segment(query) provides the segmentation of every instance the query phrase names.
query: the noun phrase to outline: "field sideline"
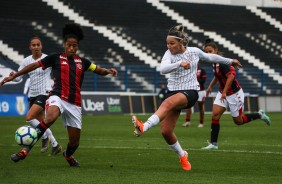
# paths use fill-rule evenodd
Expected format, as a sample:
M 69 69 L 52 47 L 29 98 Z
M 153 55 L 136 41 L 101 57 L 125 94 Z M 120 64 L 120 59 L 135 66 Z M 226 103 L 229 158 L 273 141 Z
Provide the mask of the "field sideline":
M 81 164 L 81 168 L 70 168 L 61 153 L 55 157 L 48 156 L 52 148 L 46 153 L 40 153 L 41 142 L 37 143 L 26 160 L 15 163 L 10 160 L 10 155 L 20 150 L 14 139 L 14 134 L 17 128 L 25 124 L 24 117 L 0 117 L 0 183 L 6 184 L 11 183 L 38 183 L 42 184 L 59 183 L 136 183 L 160 183 L 223 184 L 241 183 L 253 184 L 267 183 L 276 184 L 282 183 L 282 130 L 282 113 L 273 113 L 269 114 L 273 122 L 272 126 L 268 126 L 259 119 L 244 126 L 236 126 L 232 121 L 230 115 L 226 114 L 222 117 L 218 151 L 206 151 L 199 149 L 207 145 L 210 135 L 210 123 L 211 115 L 207 114 L 204 128 L 197 128 L 199 114 L 192 114 L 192 128 L 180 127 L 184 120 L 184 115 L 181 116 L 175 130 L 181 145 L 189 152 L 189 159 L 192 165 L 192 171 L 183 171 L 176 154 L 169 149 L 161 135 L 159 126 L 155 127 L 138 138 L 133 136 L 133 128 L 130 115 L 115 115 L 105 116 L 101 115 L 89 116 L 83 116 L 83 126 L 80 146 L 74 156 Z M 67 134 L 60 119 L 50 128 L 64 150 L 67 143 Z M 146 120 L 149 115 L 139 115 L 140 120 Z

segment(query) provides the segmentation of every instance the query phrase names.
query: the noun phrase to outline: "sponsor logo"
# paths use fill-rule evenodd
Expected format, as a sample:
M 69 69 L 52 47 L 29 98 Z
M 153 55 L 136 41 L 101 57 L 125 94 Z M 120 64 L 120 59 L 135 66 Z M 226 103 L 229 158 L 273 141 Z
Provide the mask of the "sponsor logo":
M 85 99 L 87 100 L 82 100 L 82 105 L 86 112 L 87 111 L 104 111 L 105 107 L 104 109 L 104 104 L 106 103 L 102 102 L 97 102 L 93 101 L 90 99 Z
M 82 63 L 81 59 L 74 59 L 75 63 Z
M 107 101 L 108 107 L 108 111 L 111 112 L 121 112 L 120 99 L 118 98 L 114 98 L 110 97 L 106 99 Z
M 65 57 L 61 55 L 60 54 L 60 59 L 68 60 L 67 59 L 67 57 Z
M 120 99 L 118 98 L 114 98 L 110 97 L 108 98 L 107 99 L 107 104 L 112 105 L 119 105 L 120 103 Z

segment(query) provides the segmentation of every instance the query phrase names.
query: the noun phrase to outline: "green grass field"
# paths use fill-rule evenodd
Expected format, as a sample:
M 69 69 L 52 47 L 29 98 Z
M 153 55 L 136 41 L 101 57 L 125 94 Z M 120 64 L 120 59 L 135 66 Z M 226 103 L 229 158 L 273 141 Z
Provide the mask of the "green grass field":
M 205 128 L 197 128 L 198 122 L 198 114 L 193 114 L 192 127 L 188 128 L 181 127 L 185 115 L 181 115 L 175 131 L 181 144 L 189 153 L 189 159 L 192 165 L 192 170 L 187 172 L 182 169 L 176 154 L 169 149 L 161 135 L 159 126 L 155 127 L 138 138 L 133 136 L 133 128 L 130 115 L 92 116 L 84 116 L 81 142 L 80 146 L 74 156 L 81 164 L 81 168 L 71 168 L 60 153 L 55 157 L 48 156 L 51 150 L 46 153 L 40 153 L 41 140 L 36 145 L 25 160 L 15 163 L 10 160 L 10 155 L 20 150 L 14 139 L 15 130 L 25 123 L 24 117 L 0 117 L 0 183 L 38 183 L 42 184 L 65 183 L 88 183 L 137 183 L 165 183 L 218 184 L 252 184 L 269 183 L 274 184 L 282 183 L 282 113 L 270 113 L 273 123 L 270 127 L 260 120 L 255 121 L 243 126 L 234 125 L 229 114 L 224 115 L 221 121 L 221 130 L 219 138 L 219 151 L 206 151 L 199 149 L 207 145 L 210 135 L 210 115 L 206 115 Z M 65 148 L 67 143 L 67 133 L 59 119 L 51 128 L 59 143 Z M 140 115 L 138 119 L 145 120 L 148 116 Z

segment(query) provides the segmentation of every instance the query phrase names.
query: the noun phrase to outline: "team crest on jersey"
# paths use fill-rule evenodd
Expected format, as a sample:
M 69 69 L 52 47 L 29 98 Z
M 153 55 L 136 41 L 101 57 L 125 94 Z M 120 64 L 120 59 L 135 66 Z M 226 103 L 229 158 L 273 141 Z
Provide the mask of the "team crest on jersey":
M 81 70 L 82 68 L 82 64 L 80 63 L 76 63 L 76 67 Z

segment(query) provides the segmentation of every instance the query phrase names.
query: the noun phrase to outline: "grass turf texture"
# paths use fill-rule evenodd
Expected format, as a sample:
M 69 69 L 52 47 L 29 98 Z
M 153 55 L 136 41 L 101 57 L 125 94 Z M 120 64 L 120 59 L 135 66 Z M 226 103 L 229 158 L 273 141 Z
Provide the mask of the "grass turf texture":
M 49 157 L 51 148 L 45 153 L 40 153 L 41 141 L 37 143 L 27 158 L 16 163 L 10 161 L 10 155 L 20 150 L 14 139 L 16 129 L 25 124 L 25 117 L 0 117 L 0 183 L 38 183 L 42 184 L 57 183 L 141 183 L 172 183 L 229 184 L 246 183 L 250 184 L 269 183 L 282 183 L 282 128 L 282 113 L 270 113 L 273 123 L 269 128 L 261 119 L 242 126 L 235 126 L 230 115 L 223 115 L 221 122 L 221 129 L 219 137 L 219 151 L 208 151 L 199 149 L 207 145 L 210 135 L 210 115 L 206 115 L 205 128 L 197 128 L 199 114 L 192 114 L 192 127 L 187 128 L 180 125 L 184 122 L 184 113 L 179 119 L 175 131 L 181 144 L 189 153 L 189 159 L 192 165 L 192 170 L 187 172 L 182 169 L 176 154 L 169 149 L 161 135 L 159 126 L 153 128 L 142 136 L 137 138 L 133 136 L 133 128 L 130 115 L 116 115 L 104 116 L 100 115 L 90 116 L 83 116 L 83 126 L 80 146 L 73 156 L 81 163 L 81 168 L 71 168 L 64 159 L 61 153 L 55 157 Z M 67 134 L 60 119 L 50 128 L 58 141 L 65 150 L 67 142 Z M 146 120 L 149 115 L 139 115 L 139 120 Z

